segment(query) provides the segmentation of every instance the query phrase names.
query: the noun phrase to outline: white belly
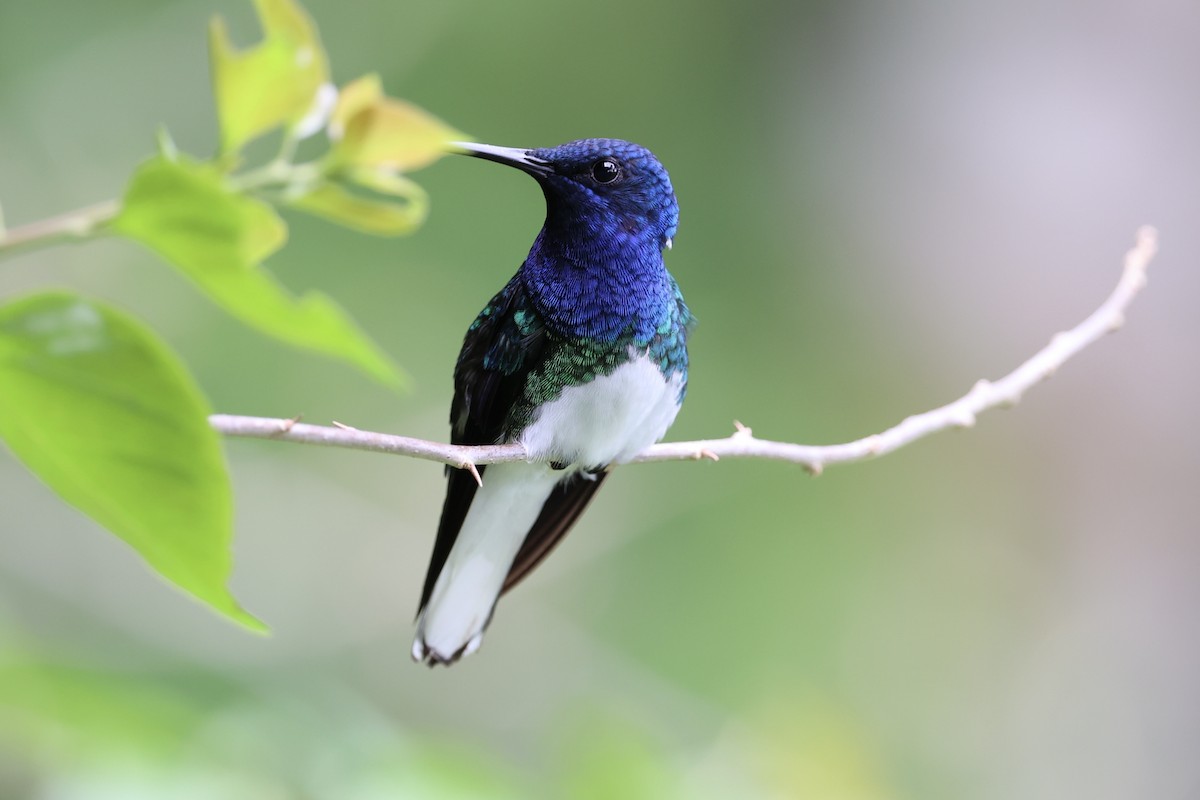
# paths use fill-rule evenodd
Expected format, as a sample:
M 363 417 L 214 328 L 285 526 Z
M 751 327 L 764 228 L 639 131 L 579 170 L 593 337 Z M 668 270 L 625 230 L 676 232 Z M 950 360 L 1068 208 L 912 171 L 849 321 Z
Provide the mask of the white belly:
M 620 463 L 662 438 L 678 413 L 682 376 L 677 374 L 667 381 L 655 362 L 643 354 L 639 354 L 607 375 L 580 386 L 569 387 L 555 400 L 541 407 L 519 438 L 532 459 L 555 461 L 587 467 Z
M 544 464 L 513 463 L 489 466 L 427 605 L 420 618 L 412 652 L 415 659 L 447 663 L 477 648 L 512 561 L 552 490 L 565 474 Z M 609 374 L 582 386 L 568 388 L 555 400 L 541 407 L 519 438 L 533 460 L 561 462 L 578 468 L 601 466 L 625 460 L 661 438 L 677 415 L 682 376 L 666 380 L 656 364 L 641 353 Z

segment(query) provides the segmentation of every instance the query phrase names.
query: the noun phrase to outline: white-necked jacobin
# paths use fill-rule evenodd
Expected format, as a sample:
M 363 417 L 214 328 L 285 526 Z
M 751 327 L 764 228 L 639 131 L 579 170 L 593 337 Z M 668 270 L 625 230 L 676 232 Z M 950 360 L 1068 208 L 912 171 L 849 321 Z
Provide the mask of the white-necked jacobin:
M 451 440 L 457 444 L 522 443 L 529 461 L 481 466 L 482 487 L 468 471 L 449 468 L 447 493 L 421 599 L 412 656 L 431 665 L 448 664 L 478 649 L 499 597 L 528 574 L 569 530 L 606 477 L 608 466 L 621 463 L 661 438 L 676 417 L 686 391 L 688 358 L 686 342 L 693 319 L 662 259 L 676 232 L 679 209 L 667 172 L 651 152 L 637 144 L 613 139 L 585 139 L 550 148 L 526 150 L 456 142 L 464 153 L 518 168 L 538 181 L 546 199 L 546 220 L 521 268 L 470 324 L 454 372 L 455 390 L 450 412 Z

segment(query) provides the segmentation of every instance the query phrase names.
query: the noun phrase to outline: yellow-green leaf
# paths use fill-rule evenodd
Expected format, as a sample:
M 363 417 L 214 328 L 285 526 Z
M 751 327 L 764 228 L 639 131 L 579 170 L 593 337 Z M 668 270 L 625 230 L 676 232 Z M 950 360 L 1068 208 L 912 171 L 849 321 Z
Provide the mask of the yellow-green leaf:
M 383 194 L 406 199 L 408 201 L 427 205 L 427 196 L 420 186 L 405 176 L 385 168 L 353 168 L 342 172 L 341 177 L 353 184 Z
M 0 438 L 28 468 L 63 498 L 131 545 L 160 575 L 232 619 L 257 631 L 265 627 L 240 607 L 225 588 L 231 569 L 232 505 L 231 490 L 219 440 L 207 423 L 208 404 L 181 362 L 149 329 L 117 310 L 64 293 L 48 293 L 25 298 L 0 307 Z
M 289 344 L 310 349 L 350 363 L 391 388 L 401 388 L 405 382 L 399 370 L 338 305 L 321 293 L 309 292 L 297 298 L 284 289 L 260 263 L 286 240 L 286 226 L 269 205 L 231 189 L 226 178 L 212 167 L 184 159 L 169 162 L 160 157 L 147 161 L 136 171 L 111 229 L 151 248 L 184 273 L 225 310 L 256 329 Z
M 177 764 L 180 752 L 188 747 L 198 725 L 202 724 L 205 707 L 191 704 L 158 675 L 150 679 L 145 670 L 117 671 L 110 665 L 88 664 L 69 657 L 53 660 L 15 651 L 7 637 L 0 655 L 0 706 L 6 710 L 0 717 L 0 728 L 9 739 L 5 751 L 23 753 L 34 758 L 61 751 L 100 756 L 96 763 L 111 763 L 105 756 L 136 757 L 142 764 L 162 762 Z
M 378 235 L 393 236 L 409 234 L 421 225 L 427 214 L 428 206 L 426 194 L 417 184 L 406 181 L 410 191 L 404 204 L 372 199 L 355 194 L 334 183 L 324 183 L 312 191 L 292 201 L 292 205 L 299 209 L 361 232 Z
M 221 131 L 221 152 L 235 152 L 249 141 L 281 125 L 295 126 L 313 109 L 321 86 L 329 81 L 328 61 L 315 26 L 304 10 L 292 0 L 254 0 L 263 31 L 262 42 L 240 51 L 232 45 L 224 19 L 217 17 L 211 19 L 209 37 L 213 88 Z
M 363 76 L 343 86 L 339 92 L 336 104 L 330 118 L 329 127 L 331 138 L 340 139 L 344 136 L 347 123 L 359 113 L 379 103 L 384 97 L 381 80 L 377 74 L 372 73 Z
M 232 192 L 225 178 L 216 168 L 178 156 L 174 161 L 159 156 L 144 162 L 136 171 L 123 199 L 122 208 L 112 225 L 118 232 L 148 244 L 168 260 L 188 270 L 224 271 L 233 268 L 245 270 L 258 264 L 283 246 L 288 235 L 285 224 L 267 203 Z
M 427 166 L 446 154 L 448 142 L 468 138 L 438 118 L 414 105 L 383 94 L 378 75 L 367 75 L 347 85 L 341 92 L 331 118 L 330 134 L 335 143 L 330 156 L 335 167 L 380 167 L 399 172 L 408 172 Z
M 260 269 L 219 274 L 203 273 L 191 275 L 205 292 L 228 312 L 267 334 L 295 346 L 303 347 L 351 362 L 364 372 L 393 390 L 403 390 L 407 385 L 407 378 L 383 351 L 375 345 L 340 306 L 323 292 L 309 291 L 298 297 L 291 295 L 268 271 Z

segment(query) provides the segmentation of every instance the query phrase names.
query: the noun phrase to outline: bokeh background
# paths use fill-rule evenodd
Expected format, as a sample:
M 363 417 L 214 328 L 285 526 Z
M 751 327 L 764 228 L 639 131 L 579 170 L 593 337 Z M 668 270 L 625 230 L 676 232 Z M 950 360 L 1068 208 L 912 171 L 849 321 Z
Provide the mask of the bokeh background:
M 441 504 L 441 469 L 426 462 L 265 442 L 228 442 L 238 504 L 235 594 L 274 629 L 267 639 L 237 629 L 156 579 L 125 546 L 62 503 L 0 450 L 0 796 L 7 798 L 836 798 L 1200 798 L 1200 436 L 1196 434 L 1200 216 L 1200 6 L 1184 0 L 969 3 L 773 2 L 344 2 L 309 0 L 340 82 L 379 70 L 390 93 L 414 100 L 485 142 L 538 147 L 588 135 L 626 137 L 652 146 L 671 170 L 683 212 L 670 264 L 697 316 L 690 395 L 671 438 L 723 436 L 738 418 L 763 436 L 819 444 L 856 438 L 961 395 L 980 377 L 998 377 L 1092 310 L 1113 286 L 1138 224 L 1157 224 L 1163 249 L 1123 331 L 1085 352 L 1013 410 L 988 412 L 973 431 L 943 434 L 875 462 L 837 468 L 814 480 L 789 465 L 734 461 L 622 468 L 555 556 L 501 605 L 482 652 L 449 670 L 428 671 L 409 662 L 410 624 Z M 516 172 L 468 159 L 448 159 L 416 176 L 433 194 L 433 216 L 414 238 L 377 241 L 298 216 L 272 268 L 289 286 L 330 292 L 411 372 L 414 391 L 398 398 L 346 368 L 266 341 L 223 315 L 150 254 L 118 240 L 43 251 L 0 263 L 0 298 L 66 284 L 144 317 L 183 354 L 217 409 L 445 438 L 451 366 L 468 321 L 518 265 L 542 219 L 537 186 Z M 204 155 L 215 147 L 204 26 L 220 12 L 244 44 L 257 36 L 250 3 L 233 0 L 0 1 L 0 197 L 11 225 L 114 197 L 164 122 L 184 149 Z

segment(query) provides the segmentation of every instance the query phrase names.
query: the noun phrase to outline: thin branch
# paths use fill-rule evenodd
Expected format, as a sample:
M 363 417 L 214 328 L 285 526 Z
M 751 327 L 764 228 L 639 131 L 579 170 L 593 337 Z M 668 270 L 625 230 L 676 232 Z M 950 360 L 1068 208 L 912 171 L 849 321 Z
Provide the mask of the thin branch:
M 117 200 L 109 200 L 98 204 L 7 230 L 0 229 L 0 258 L 30 247 L 48 245 L 58 241 L 87 238 L 96 232 L 99 227 L 112 219 L 121 208 Z
M 122 207 L 119 200 L 114 199 L 6 230 L 0 214 L 0 259 L 26 250 L 53 245 L 63 242 L 87 239 L 101 232 L 102 227 L 116 217 Z M 260 167 L 229 177 L 228 184 L 233 191 L 244 193 L 265 189 L 299 187 L 309 185 L 320 177 L 323 166 L 319 161 L 294 164 L 284 158 L 286 148 L 281 157 Z M 170 158 L 175 152 L 175 145 L 164 131 L 159 131 L 159 149 Z
M 973 427 L 977 415 L 993 407 L 1015 405 L 1027 390 L 1052 375 L 1069 358 L 1123 324 L 1125 311 L 1146 280 L 1146 269 L 1157 251 L 1157 233 L 1147 225 L 1138 231 L 1136 246 L 1127 253 L 1120 282 L 1103 304 L 1075 328 L 1056 334 L 1048 345 L 1012 372 L 997 381 L 980 380 L 966 395 L 944 406 L 909 417 L 888 430 L 849 443 L 821 446 L 803 445 L 755 438 L 750 429 L 736 423 L 737 429 L 729 438 L 655 444 L 633 457 L 630 462 L 740 458 L 757 458 L 797 463 L 813 474 L 819 474 L 826 466 L 864 460 L 886 454 L 942 429 Z M 213 415 L 209 421 L 217 431 L 230 436 L 264 438 L 389 453 L 431 460 L 470 470 L 478 479 L 477 465 L 525 460 L 527 454 L 519 443 L 488 446 L 460 446 L 349 428 L 309 425 L 290 420 L 222 415 Z
M 459 468 L 471 469 L 476 465 L 527 460 L 524 448 L 518 444 L 487 446 L 461 446 L 383 433 L 364 431 L 339 424 L 332 427 L 299 423 L 292 419 L 265 418 L 216 414 L 209 417 L 210 425 L 220 433 L 235 437 L 268 439 L 386 453 L 436 461 Z

